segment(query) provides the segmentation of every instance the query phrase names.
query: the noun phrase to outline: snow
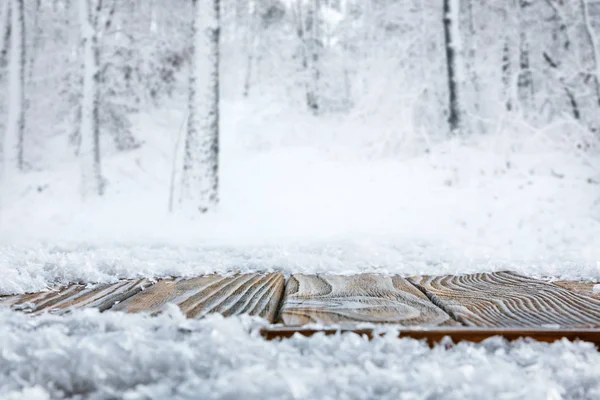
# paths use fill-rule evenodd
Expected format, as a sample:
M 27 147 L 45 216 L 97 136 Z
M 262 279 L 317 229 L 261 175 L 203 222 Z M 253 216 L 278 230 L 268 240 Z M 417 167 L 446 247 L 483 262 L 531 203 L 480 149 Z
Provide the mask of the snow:
M 565 398 L 597 398 L 600 394 L 600 355 L 590 343 L 561 341 L 553 344 L 520 341 L 510 344 L 498 338 L 492 338 L 480 345 L 461 343 L 451 347 L 449 343 L 430 349 L 425 343 L 410 339 L 399 339 L 392 333 L 370 341 L 353 333 L 326 337 L 319 334 L 309 338 L 297 336 L 281 341 L 266 341 L 257 334 L 263 321 L 246 317 L 223 318 L 215 315 L 203 320 L 188 320 L 174 307 L 166 313 L 157 317 L 85 310 L 61 317 L 47 315 L 32 319 L 14 312 L 0 311 L 0 398 L 40 399 L 68 397 L 94 399 L 120 398 L 129 399 L 279 399 L 283 398 L 304 399 L 411 399 L 434 398 L 462 399 L 502 398 L 560 399 Z
M 191 8 L 172 8 L 170 2 L 153 2 L 151 12 L 118 10 L 114 25 L 126 27 L 132 42 L 113 34 L 103 36 L 103 61 L 141 68 L 149 75 L 129 88 L 142 96 L 139 115 L 127 110 L 138 149 L 116 152 L 111 124 L 102 124 L 102 173 L 107 183 L 104 197 L 80 197 L 81 166 L 67 137 L 73 133 L 74 96 L 81 85 L 78 28 L 75 11 L 50 7 L 40 14 L 41 37 L 38 60 L 30 71 L 24 172 L 4 171 L 0 187 L 0 295 L 36 291 L 60 284 L 110 282 L 121 278 L 191 276 L 214 272 L 261 271 L 350 274 L 365 272 L 408 275 L 483 272 L 509 269 L 540 278 L 600 281 L 600 150 L 598 137 L 570 120 L 562 86 L 555 84 L 539 57 L 531 59 L 536 87 L 534 106 L 507 113 L 501 67 L 506 21 L 496 4 L 481 10 L 483 15 L 497 15 L 478 28 L 476 65 L 481 84 L 481 112 L 469 116 L 477 125 L 468 137 L 447 139 L 445 62 L 440 6 L 368 8 L 341 22 L 332 9 L 323 9 L 324 30 L 332 33 L 320 67 L 323 114 L 316 118 L 306 110 L 306 95 L 296 51 L 298 46 L 294 21 L 266 21 L 258 8 L 251 28 L 226 20 L 222 31 L 220 166 L 221 204 L 213 214 L 168 213 L 172 182 L 180 182 L 182 134 L 185 130 L 188 68 L 166 65 L 163 58 L 186 55 Z M 158 317 L 80 310 L 67 315 L 30 318 L 14 311 L 0 310 L 0 399 L 90 398 L 259 399 L 371 399 L 600 398 L 600 355 L 591 344 L 562 342 L 551 344 L 522 341 L 510 344 L 496 338 L 481 344 L 444 345 L 431 349 L 419 341 L 397 338 L 394 333 L 370 341 L 353 334 L 303 337 L 267 342 L 257 334 L 266 321 L 243 317 L 186 320 L 174 306 Z M 532 20 L 532 55 L 549 48 L 554 24 L 550 18 L 542 24 Z M 582 125 L 593 126 L 596 109 L 584 86 L 574 92 L 582 112 Z M 247 62 L 246 38 L 255 38 L 249 97 L 241 97 Z M 129 92 L 103 97 L 103 105 L 131 106 L 137 96 Z M 0 109 L 0 129 L 15 130 L 17 103 L 8 115 Z M 583 67 L 564 63 L 558 76 L 579 76 Z M 174 82 L 166 83 L 157 71 L 165 65 L 177 75 Z M 111 47 L 136 50 L 125 63 Z M 20 95 L 13 79 L 4 89 L 14 99 Z M 149 87 L 165 91 L 152 106 Z M 452 0 L 452 21 L 458 22 L 458 0 Z M 108 75 L 104 88 L 120 83 L 115 75 Z M 12 149 L 16 136 L 5 136 L 4 143 Z M 179 199 L 181 187 L 175 187 L 172 199 Z M 223 17 L 232 18 L 232 8 L 224 10 Z M 462 44 L 458 39 L 451 44 L 460 52 Z M 464 89 L 464 99 L 477 95 Z
M 66 157 L 52 169 L 24 174 L 7 185 L 15 189 L 3 194 L 3 207 L 0 211 L 0 294 L 20 293 L 71 282 L 110 282 L 122 278 L 196 275 L 211 272 L 269 270 L 296 272 L 433 274 L 477 272 L 510 269 L 533 276 L 593 280 L 600 280 L 600 249 L 595 238 L 600 237 L 600 158 L 594 141 L 569 124 L 528 131 L 516 122 L 495 133 L 458 140 L 407 140 L 399 133 L 364 122 L 324 116 L 317 118 L 265 110 L 262 114 L 227 103 L 224 113 L 226 117 L 222 142 L 222 203 L 213 215 L 168 214 L 169 188 L 177 130 L 185 116 L 181 110 L 162 110 L 140 117 L 138 131 L 147 133 L 144 146 L 128 153 L 105 157 L 103 170 L 109 186 L 103 200 L 79 200 L 79 167 Z M 57 142 L 52 152 L 62 157 L 66 143 Z M 580 143 L 589 143 L 590 149 L 581 149 Z M 390 154 L 381 150 L 399 149 Z M 400 126 L 393 120 L 384 123 Z

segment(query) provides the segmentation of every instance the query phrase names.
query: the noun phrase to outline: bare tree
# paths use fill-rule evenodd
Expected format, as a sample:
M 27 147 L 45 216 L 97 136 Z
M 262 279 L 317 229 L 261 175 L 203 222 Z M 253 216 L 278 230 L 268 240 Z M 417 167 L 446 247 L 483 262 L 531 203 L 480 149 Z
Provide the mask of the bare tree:
M 598 104 L 600 107 L 600 56 L 599 54 L 600 50 L 598 41 L 596 37 L 590 21 L 588 6 L 588 0 L 580 0 L 584 23 L 584 27 L 591 51 L 593 62 L 593 69 L 591 73 L 594 84 Z
M 520 104 L 525 109 L 530 111 L 533 106 L 533 96 L 534 92 L 533 83 L 533 75 L 530 64 L 530 48 L 529 39 L 527 31 L 527 8 L 531 6 L 530 0 L 519 0 L 519 7 L 518 11 L 519 21 L 519 72 L 517 80 L 518 95 Z
M 188 101 L 189 113 L 184 157 L 182 191 L 182 202 L 202 212 L 207 212 L 218 204 L 218 190 L 219 122 L 219 74 L 220 52 L 219 46 L 220 30 L 220 0 L 193 0 L 194 10 L 194 17 L 192 26 L 193 48 L 193 53 L 189 79 L 189 94 Z
M 251 86 L 251 80 L 253 75 L 253 71 L 256 67 L 256 53 L 259 39 L 258 24 L 258 20 L 256 5 L 254 1 L 248 1 L 245 15 L 247 20 L 248 31 L 245 36 L 245 45 L 247 53 L 246 58 L 246 67 L 243 90 L 243 97 L 249 97 Z
M 4 137 L 3 155 L 5 172 L 20 171 L 24 169 L 24 149 L 25 115 L 25 66 L 26 62 L 24 6 L 24 0 L 11 0 L 11 19 L 9 73 L 9 106 L 7 128 Z
M 572 39 L 569 34 L 569 29 L 565 18 L 561 9 L 561 4 L 554 1 L 556 0 L 546 0 L 546 2 L 552 9 L 554 13 L 553 20 L 556 22 L 552 31 L 553 45 L 548 49 L 542 53 L 544 60 L 560 84 L 567 98 L 571 108 L 571 113 L 574 119 L 581 120 L 581 114 L 578 102 L 574 92 L 569 85 L 566 74 L 561 70 L 561 61 L 568 58 L 568 52 L 570 51 Z
M 79 10 L 81 37 L 81 46 L 83 51 L 82 68 L 83 80 L 81 98 L 81 106 L 79 126 L 79 136 L 80 140 L 79 155 L 82 171 L 82 192 L 85 197 L 92 194 L 102 195 L 104 191 L 104 181 L 101 171 L 100 146 L 98 78 L 99 74 L 99 55 L 98 40 L 96 28 L 96 18 L 98 10 L 90 7 L 89 0 L 79 0 Z M 102 7 L 99 2 L 97 7 Z
M 480 101 L 479 96 L 480 92 L 479 77 L 475 65 L 475 61 L 477 57 L 477 34 L 475 24 L 474 4 L 475 0 L 467 0 L 468 20 L 469 43 L 468 54 L 468 62 L 466 63 L 469 75 L 469 79 L 472 86 L 473 94 L 473 107 L 475 112 L 479 112 L 480 106 Z
M 502 75 L 503 93 L 505 101 L 505 106 L 507 111 L 511 111 L 513 109 L 512 90 L 512 72 L 511 57 L 509 41 L 508 36 L 504 40 L 504 44 L 502 50 Z
M 306 102 L 308 107 L 315 115 L 319 113 L 320 108 L 319 99 L 319 91 L 320 69 L 319 65 L 321 41 L 320 34 L 321 4 L 321 0 L 312 0 L 306 8 L 306 13 L 302 0 L 297 0 L 295 4 L 296 27 L 296 31 L 301 44 L 301 49 L 302 71 L 305 76 L 306 98 Z
M 460 0 L 444 0 L 443 6 L 444 16 L 443 22 L 444 26 L 447 71 L 448 79 L 449 111 L 448 120 L 451 134 L 455 134 L 464 133 L 464 114 L 461 101 L 460 83 L 463 77 L 462 66 L 459 22 Z

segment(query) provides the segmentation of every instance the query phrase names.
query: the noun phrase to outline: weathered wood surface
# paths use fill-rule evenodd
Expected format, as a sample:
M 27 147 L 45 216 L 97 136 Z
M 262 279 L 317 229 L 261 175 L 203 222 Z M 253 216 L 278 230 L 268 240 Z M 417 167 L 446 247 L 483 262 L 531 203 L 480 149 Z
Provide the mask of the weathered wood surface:
M 288 326 L 303 325 L 309 323 L 333 324 L 363 322 L 376 323 L 393 323 L 405 326 L 425 326 L 458 325 L 448 314 L 433 304 L 418 290 L 403 278 L 396 276 L 386 276 L 374 274 L 364 274 L 352 276 L 318 275 L 307 275 L 299 274 L 291 277 L 288 281 L 280 314 L 280 322 Z
M 76 284 L 45 292 L 10 296 L 0 297 L 0 307 L 9 307 L 15 310 L 20 310 L 27 313 L 36 314 L 43 312 L 56 313 L 62 313 L 74 308 L 97 308 L 103 311 L 113 306 L 114 304 L 124 300 L 140 292 L 146 287 L 151 285 L 150 281 L 143 279 L 136 280 L 124 280 L 111 284 L 101 284 L 90 286 Z
M 454 344 L 463 341 L 478 343 L 490 338 L 499 336 L 509 341 L 513 341 L 526 338 L 549 343 L 564 339 L 571 341 L 579 340 L 593 343 L 600 349 L 600 329 L 527 329 L 493 328 L 449 327 L 437 327 L 426 329 L 409 327 L 398 330 L 397 335 L 401 338 L 410 338 L 418 340 L 426 340 L 430 346 L 440 343 L 446 338 L 450 338 Z M 261 334 L 265 339 L 270 340 L 289 338 L 296 334 L 307 336 L 318 334 L 332 335 L 346 333 L 354 333 L 372 339 L 385 333 L 368 328 L 326 329 L 309 329 L 301 327 L 280 327 L 275 326 L 262 329 Z
M 282 273 L 270 273 L 268 274 L 242 274 L 226 277 L 214 274 L 193 278 L 164 279 L 137 295 L 116 305 L 112 310 L 131 312 L 144 312 L 157 313 L 163 311 L 167 303 L 175 303 L 188 318 L 200 318 L 209 313 L 219 313 L 225 316 L 244 314 L 261 316 L 271 322 L 275 319 L 278 305 L 282 297 L 285 280 Z
M 556 281 L 552 283 L 570 290 L 593 297 L 600 300 L 600 292 L 597 288 L 599 288 L 600 284 L 593 282 L 566 281 Z M 595 286 L 597 291 L 594 291 Z
M 491 327 L 520 327 L 535 328 L 552 327 L 571 328 L 600 327 L 600 301 L 559 286 L 509 272 L 471 274 L 459 276 L 433 276 L 411 277 L 411 281 L 421 288 L 434 303 L 442 308 L 459 321 L 468 326 Z

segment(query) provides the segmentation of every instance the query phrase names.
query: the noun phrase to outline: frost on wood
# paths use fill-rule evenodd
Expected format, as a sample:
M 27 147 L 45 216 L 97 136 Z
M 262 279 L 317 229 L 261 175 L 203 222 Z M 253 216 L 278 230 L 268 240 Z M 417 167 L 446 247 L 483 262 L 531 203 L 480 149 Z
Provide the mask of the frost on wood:
M 82 176 L 82 194 L 86 196 L 94 194 L 103 195 L 103 179 L 101 173 L 100 158 L 99 125 L 98 115 L 99 111 L 98 84 L 98 74 L 99 54 L 96 31 L 93 22 L 92 14 L 95 10 L 90 7 L 89 0 L 79 0 L 79 11 L 82 47 L 83 53 L 82 67 L 83 83 L 81 97 L 81 108 L 79 125 L 80 143 L 79 155 L 81 164 Z
M 218 202 L 218 167 L 219 143 L 219 0 L 194 0 L 194 20 L 192 25 L 193 39 L 193 51 L 189 82 L 188 120 L 183 169 L 182 202 L 186 208 L 192 208 L 205 212 L 214 207 Z
M 8 113 L 7 129 L 4 135 L 3 158 L 3 164 L 5 173 L 10 174 L 14 171 L 23 169 L 23 154 L 25 123 L 25 99 L 24 95 L 25 77 L 25 31 L 24 0 L 11 0 L 11 20 L 10 24 L 11 28 L 9 62 L 9 71 L 8 84 L 9 88 L 8 99 L 9 108 Z

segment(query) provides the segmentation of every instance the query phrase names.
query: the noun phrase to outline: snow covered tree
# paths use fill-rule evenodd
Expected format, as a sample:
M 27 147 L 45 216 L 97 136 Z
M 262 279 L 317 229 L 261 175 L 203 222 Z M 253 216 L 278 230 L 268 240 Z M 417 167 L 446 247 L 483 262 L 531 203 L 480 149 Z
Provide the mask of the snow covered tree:
M 206 212 L 215 207 L 219 201 L 218 194 L 219 178 L 218 174 L 219 140 L 219 78 L 220 50 L 219 46 L 220 30 L 220 0 L 193 0 L 194 10 L 192 28 L 193 48 L 189 79 L 188 118 L 184 157 L 182 191 L 182 202 L 186 208 L 193 208 L 202 212 Z
M 80 145 L 79 154 L 82 172 L 82 192 L 84 196 L 94 195 L 102 195 L 104 191 L 104 181 L 101 170 L 100 147 L 99 114 L 98 77 L 99 69 L 99 51 L 95 15 L 98 10 L 90 6 L 89 0 L 79 0 L 79 11 L 81 35 L 82 59 L 82 70 L 83 80 L 81 98 L 81 106 L 79 128 Z
M 461 95 L 461 84 L 463 77 L 461 47 L 461 41 L 459 25 L 460 0 L 444 0 L 444 29 L 448 83 L 448 91 L 449 101 L 448 106 L 449 112 L 448 121 L 451 134 L 457 134 L 464 133 L 464 114 Z
M 318 114 L 320 109 L 319 90 L 319 82 L 321 77 L 320 64 L 322 41 L 321 35 L 322 33 L 321 27 L 322 23 L 321 18 L 321 0 L 312 0 L 305 6 L 301 0 L 297 0 L 295 4 L 296 8 L 296 23 L 297 27 L 296 31 L 301 44 L 301 54 L 302 70 L 305 77 L 306 99 L 306 104 L 313 114 Z
M 472 90 L 472 95 L 473 109 L 475 112 L 479 112 L 480 108 L 479 100 L 480 92 L 479 78 L 475 63 L 477 59 L 477 34 L 475 24 L 475 19 L 476 19 L 474 7 L 475 0 L 467 0 L 467 4 L 468 16 L 467 14 L 468 24 L 469 43 L 468 50 L 468 56 L 466 64 L 468 72 L 468 76 Z
M 528 0 L 519 0 L 519 8 L 518 12 L 519 22 L 519 72 L 517 81 L 519 101 L 522 109 L 529 111 L 534 107 L 533 102 L 534 95 L 533 80 L 533 73 L 531 68 L 530 55 L 530 43 L 528 31 L 528 25 L 527 12 L 528 8 L 532 7 L 532 3 Z
M 25 29 L 24 0 L 11 0 L 11 20 L 9 66 L 9 75 L 8 79 L 9 91 L 9 103 L 7 127 L 4 137 L 3 157 L 4 163 L 4 172 L 9 173 L 16 171 L 22 171 L 24 168 L 24 143 L 25 121 L 25 53 L 26 49 L 25 42 Z

